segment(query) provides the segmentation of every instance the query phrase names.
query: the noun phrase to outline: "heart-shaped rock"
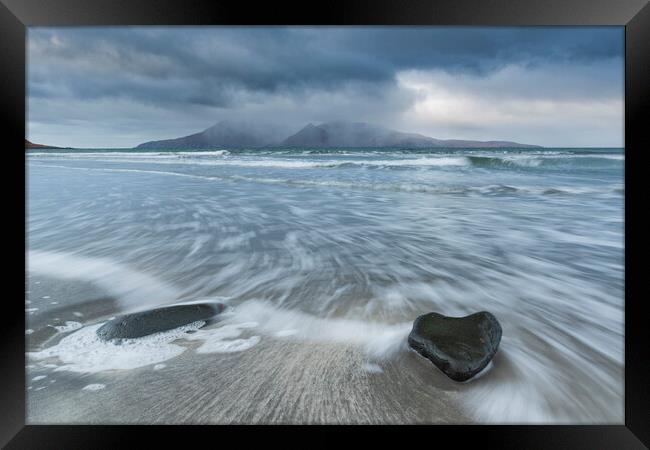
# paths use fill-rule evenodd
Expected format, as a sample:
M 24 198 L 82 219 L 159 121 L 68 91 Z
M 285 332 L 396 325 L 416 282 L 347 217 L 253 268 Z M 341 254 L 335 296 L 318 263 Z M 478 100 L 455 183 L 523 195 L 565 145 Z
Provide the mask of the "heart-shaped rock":
M 412 330 L 408 338 L 409 345 L 420 354 L 428 359 L 454 381 L 464 381 L 471 378 L 482 370 L 490 362 L 497 350 L 502 334 L 501 326 L 493 314 L 483 311 L 464 317 L 449 317 L 433 312 L 418 317 L 414 322 Z
M 124 315 L 108 321 L 97 330 L 97 335 L 104 340 L 130 338 L 135 338 L 175 328 L 194 322 L 209 319 L 224 310 L 224 305 L 216 303 L 197 303 L 199 304 L 176 305 Z

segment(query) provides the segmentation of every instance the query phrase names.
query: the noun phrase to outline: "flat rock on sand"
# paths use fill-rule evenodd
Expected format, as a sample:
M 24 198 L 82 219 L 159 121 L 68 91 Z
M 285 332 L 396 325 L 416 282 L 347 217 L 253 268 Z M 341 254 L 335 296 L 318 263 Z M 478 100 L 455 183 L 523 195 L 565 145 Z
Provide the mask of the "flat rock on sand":
M 199 304 L 176 305 L 119 316 L 107 322 L 97 330 L 97 335 L 104 340 L 128 338 L 135 338 L 176 328 L 196 321 L 207 320 L 224 310 L 223 304 L 197 303 Z
M 454 381 L 464 381 L 470 379 L 484 368 L 490 361 L 496 352 L 501 339 L 502 331 L 501 327 L 495 316 L 488 312 L 483 311 L 464 317 L 449 317 L 433 312 L 418 317 L 414 322 L 413 328 L 408 338 L 409 345 L 420 354 L 428 359 Z

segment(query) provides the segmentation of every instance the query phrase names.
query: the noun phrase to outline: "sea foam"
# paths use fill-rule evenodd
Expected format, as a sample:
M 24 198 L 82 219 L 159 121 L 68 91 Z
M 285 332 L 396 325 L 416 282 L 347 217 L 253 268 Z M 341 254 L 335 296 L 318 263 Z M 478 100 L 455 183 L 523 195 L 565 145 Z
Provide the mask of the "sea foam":
M 70 253 L 32 250 L 27 253 L 27 269 L 32 272 L 55 278 L 71 280 L 81 280 L 96 284 L 123 302 L 123 306 L 127 308 L 151 306 L 168 302 L 178 298 L 179 290 L 148 274 L 135 270 L 131 267 L 105 258 L 88 257 Z
M 135 339 L 124 339 L 117 341 L 103 341 L 97 336 L 96 331 L 103 323 L 85 327 L 65 337 L 56 345 L 37 352 L 29 352 L 28 356 L 37 360 L 57 359 L 62 363 L 54 371 L 67 371 L 83 373 L 95 373 L 113 370 L 128 370 L 160 363 L 177 356 L 184 352 L 187 348 L 171 343 L 186 335 L 188 331 L 196 331 L 205 323 L 199 321 L 171 330 L 150 335 Z

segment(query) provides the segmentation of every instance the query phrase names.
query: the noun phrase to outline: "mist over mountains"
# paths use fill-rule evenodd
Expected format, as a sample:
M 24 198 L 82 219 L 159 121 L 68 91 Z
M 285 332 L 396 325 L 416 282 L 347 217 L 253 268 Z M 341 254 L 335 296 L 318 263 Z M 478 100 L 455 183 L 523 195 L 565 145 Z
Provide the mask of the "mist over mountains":
M 137 146 L 136 148 L 152 149 L 195 148 L 247 147 L 261 147 L 279 145 L 286 136 L 275 126 L 268 124 L 223 120 L 201 132 L 179 138 L 146 142 Z
M 295 147 L 314 147 L 318 148 L 339 147 L 404 148 L 457 147 L 461 148 L 510 147 L 532 148 L 541 146 L 505 141 L 442 140 L 415 133 L 405 133 L 362 122 L 333 121 L 315 125 L 310 123 L 295 133 L 287 136 L 285 131 L 273 125 L 262 123 L 224 120 L 201 132 L 179 138 L 146 142 L 137 146 L 138 149 L 159 149 L 228 148 Z

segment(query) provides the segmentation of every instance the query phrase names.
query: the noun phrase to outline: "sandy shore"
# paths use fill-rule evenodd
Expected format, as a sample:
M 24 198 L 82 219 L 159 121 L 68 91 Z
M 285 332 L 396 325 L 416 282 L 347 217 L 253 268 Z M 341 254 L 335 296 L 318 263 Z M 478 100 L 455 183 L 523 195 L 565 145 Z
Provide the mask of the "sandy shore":
M 174 343 L 189 348 L 180 355 L 164 362 L 162 366 L 150 365 L 130 370 L 107 371 L 90 374 L 54 370 L 57 362 L 28 359 L 27 422 L 31 424 L 118 424 L 137 423 L 150 424 L 306 423 L 351 424 L 466 423 L 470 421 L 457 406 L 458 385 L 435 370 L 430 363 L 410 351 L 401 352 L 390 360 L 370 361 L 360 349 L 350 345 L 330 343 L 301 342 L 265 336 L 258 344 L 245 351 L 230 353 L 196 353 L 199 342 L 181 339 Z M 115 303 L 90 286 L 35 277 L 29 280 L 30 303 L 41 305 L 38 310 L 28 314 L 29 326 L 35 332 L 27 336 L 31 351 L 52 345 L 69 333 L 58 333 L 49 324 L 75 320 L 85 325 L 104 321 L 115 312 Z M 45 305 L 64 297 L 66 305 Z M 41 299 L 47 291 L 49 299 Z

